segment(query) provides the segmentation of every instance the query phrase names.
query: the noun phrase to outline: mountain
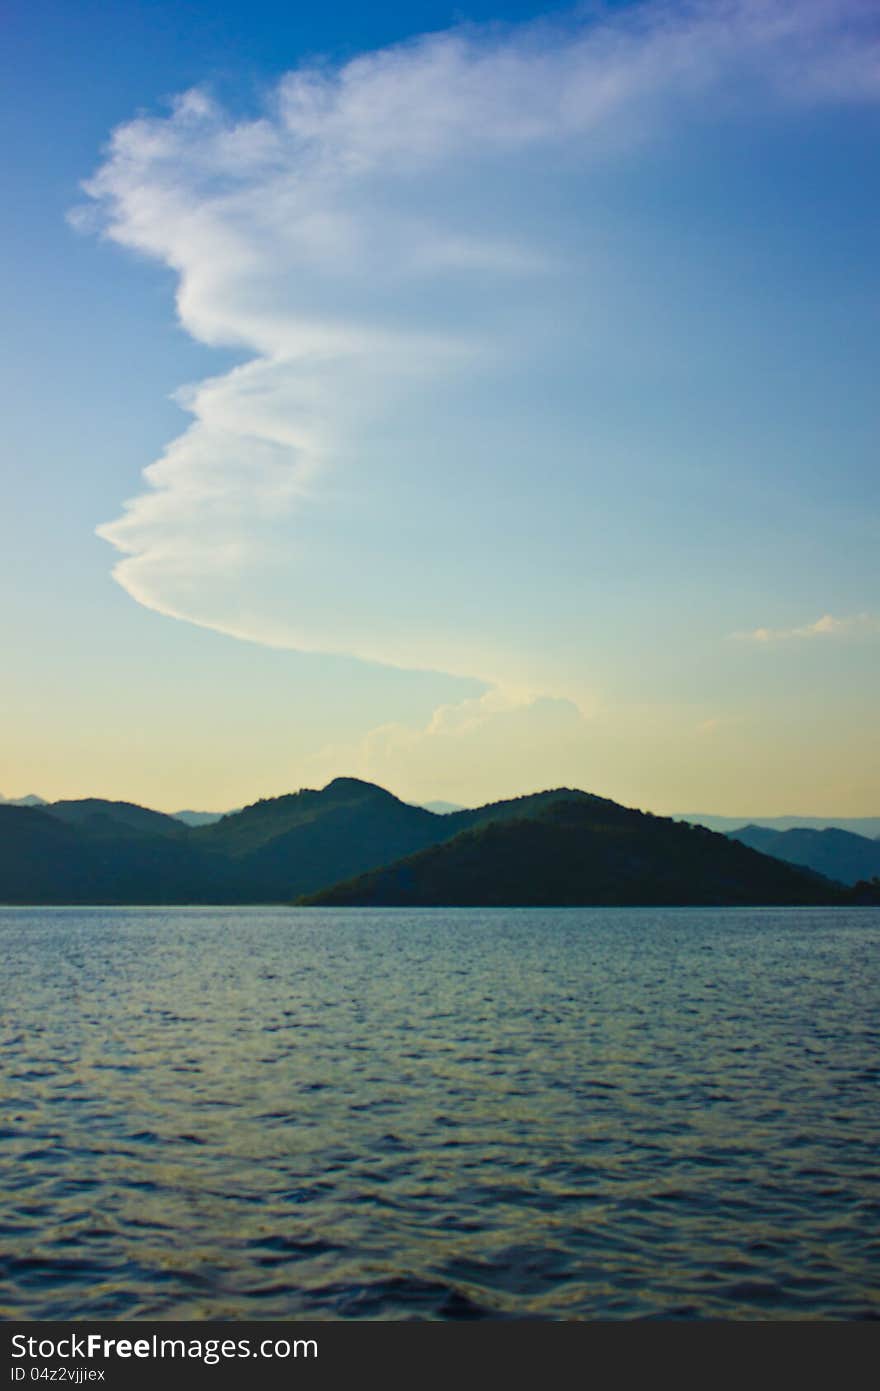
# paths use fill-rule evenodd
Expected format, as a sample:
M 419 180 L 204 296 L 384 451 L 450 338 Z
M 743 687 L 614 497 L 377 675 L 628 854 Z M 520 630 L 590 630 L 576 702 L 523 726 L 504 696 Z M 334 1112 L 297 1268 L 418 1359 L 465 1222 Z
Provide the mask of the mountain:
M 101 835 L 137 832 L 143 834 L 176 835 L 181 833 L 180 824 L 171 816 L 123 801 L 111 801 L 95 798 L 53 802 L 42 807 L 44 811 L 57 819 Z
M 225 815 L 234 813 L 206 812 L 191 810 L 182 810 L 170 814 L 174 819 L 190 827 L 199 827 L 216 823 Z
M 587 798 L 587 794 L 564 790 L 543 793 L 442 815 L 405 803 L 384 789 L 358 779 L 339 777 L 320 791 L 307 789 L 283 797 L 260 801 L 213 824 L 193 831 L 190 840 L 202 848 L 228 856 L 253 885 L 253 891 L 273 901 L 288 901 L 413 853 L 487 821 L 523 816 L 525 808 L 537 809 L 562 796 Z
M 188 845 L 184 836 L 144 833 L 135 829 L 94 828 L 89 822 L 74 825 L 42 809 L 0 806 L 0 902 L 8 904 L 135 904 L 248 902 L 247 888 L 234 868 L 220 858 Z
M 753 816 L 734 817 L 700 813 L 674 814 L 672 819 L 704 826 L 710 829 L 726 833 L 733 832 L 746 825 L 764 827 L 780 831 L 798 828 L 822 829 L 837 828 L 867 837 L 880 839 L 880 817 L 828 817 L 782 816 L 771 817 Z
M 190 842 L 229 859 L 252 886 L 252 892 L 273 901 L 283 901 L 431 844 L 444 834 L 445 820 L 406 804 L 382 789 L 355 779 L 338 778 L 321 791 L 305 790 L 283 797 L 260 801 L 213 824 L 190 831 Z
M 442 815 L 406 803 L 379 787 L 355 778 L 337 778 L 320 791 L 311 789 L 255 803 L 206 825 L 188 827 L 178 819 L 129 803 L 86 798 L 37 808 L 0 805 L 0 903 L 172 904 L 283 903 L 298 898 L 321 903 L 529 904 L 624 903 L 791 903 L 874 902 L 875 886 L 861 884 L 857 898 L 842 886 L 708 830 L 630 810 L 608 800 L 566 787 Z
M 553 799 L 534 809 L 525 807 L 523 817 L 486 823 L 435 846 L 301 900 L 316 905 L 496 906 L 830 904 L 848 900 L 843 887 L 758 853 L 736 841 L 703 828 L 656 817 L 582 794 L 579 799 Z
M 444 815 L 449 813 L 464 810 L 460 805 L 440 800 L 420 804 L 424 808 L 437 814 Z
M 880 877 L 880 842 L 836 828 L 819 829 L 803 828 L 779 831 L 756 825 L 748 825 L 728 834 L 736 840 L 761 852 L 792 864 L 807 867 L 830 878 L 852 885 L 859 881 Z
M 337 778 L 321 791 L 308 790 L 259 802 L 202 827 L 188 827 L 171 817 L 129 804 L 94 800 L 54 804 L 41 810 L 1 807 L 0 832 L 0 903 L 283 903 L 425 848 L 486 820 L 521 816 L 526 808 L 538 809 L 562 793 L 546 793 L 443 816 L 407 804 L 377 786 L 350 778 Z
M 23 797 L 10 799 L 0 796 L 0 805 L 31 807 L 38 807 L 45 806 L 46 803 L 44 799 L 34 794 L 30 794 Z

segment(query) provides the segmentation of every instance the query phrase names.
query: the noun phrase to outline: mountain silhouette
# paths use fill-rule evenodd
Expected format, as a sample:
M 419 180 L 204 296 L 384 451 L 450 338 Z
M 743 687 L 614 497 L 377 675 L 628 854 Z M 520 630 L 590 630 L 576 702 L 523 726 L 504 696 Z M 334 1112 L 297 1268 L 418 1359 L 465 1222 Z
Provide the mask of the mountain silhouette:
M 112 801 L 96 798 L 65 800 L 43 805 L 42 809 L 50 815 L 67 823 L 103 835 L 123 834 L 134 831 L 139 833 L 171 835 L 180 834 L 181 826 L 174 817 L 123 801 Z
M 601 801 L 570 790 L 543 793 L 442 816 L 408 804 L 375 785 L 353 778 L 336 778 L 321 791 L 309 790 L 258 802 L 202 827 L 187 827 L 174 818 L 128 803 L 89 799 L 58 803 L 39 809 L 0 806 L 0 903 L 283 903 L 418 851 L 485 821 L 521 816 L 528 807 L 535 810 L 562 796 Z
M 87 817 L 76 825 L 40 809 L 0 806 L 0 902 L 10 904 L 122 904 L 236 902 L 248 901 L 236 869 L 220 858 L 188 844 L 185 835 L 151 834 L 130 828 L 121 830 Z
M 805 828 L 777 831 L 765 827 L 748 825 L 728 834 L 752 848 L 790 863 L 812 869 L 828 877 L 851 885 L 861 880 L 869 880 L 880 875 L 880 842 L 836 828 L 820 830 Z
M 710 829 L 727 833 L 736 832 L 745 825 L 763 827 L 779 831 L 808 828 L 817 830 L 836 828 L 866 837 L 880 839 L 880 817 L 858 817 L 834 816 L 820 817 L 803 815 L 769 816 L 752 815 L 735 817 L 697 812 L 673 813 L 673 819 L 704 826 Z
M 520 818 L 491 821 L 463 832 L 452 839 L 301 900 L 316 905 L 505 906 L 799 904 L 830 904 L 847 900 L 847 891 L 826 879 L 763 855 L 718 833 L 583 796 L 576 800 L 559 796 L 535 808 L 523 806 Z
M 870 873 L 860 870 L 857 891 L 710 830 L 631 809 L 576 789 L 562 788 L 443 814 L 406 803 L 377 785 L 354 778 L 336 778 L 321 790 L 307 790 L 257 802 L 207 825 L 189 827 L 175 818 L 129 803 L 90 798 L 33 808 L 0 804 L 0 902 L 15 904 L 254 904 L 267 903 L 526 905 L 561 904 L 795 904 L 876 901 Z

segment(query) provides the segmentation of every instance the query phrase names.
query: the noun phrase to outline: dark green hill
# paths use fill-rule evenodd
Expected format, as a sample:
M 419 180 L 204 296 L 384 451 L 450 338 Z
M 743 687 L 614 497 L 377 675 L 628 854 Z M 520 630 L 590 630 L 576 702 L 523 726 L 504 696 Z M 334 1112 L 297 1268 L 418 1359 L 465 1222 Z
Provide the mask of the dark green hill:
M 749 825 L 730 833 L 731 837 L 763 853 L 793 864 L 809 868 L 828 877 L 851 885 L 880 875 L 880 844 L 875 840 L 837 828 L 817 829 L 805 828 L 777 831 L 765 827 Z
M 440 814 L 405 802 L 379 786 L 356 778 L 338 777 L 321 790 L 304 789 L 294 794 L 262 800 L 192 831 L 193 842 L 241 857 L 267 846 L 290 832 L 336 816 L 343 811 L 351 818 L 361 817 L 375 827 L 387 826 L 393 833 L 406 835 L 426 845 L 451 836 L 464 829 L 496 820 L 518 818 L 561 799 L 586 801 L 596 806 L 612 806 L 616 804 L 574 789 L 560 788 L 488 804 L 478 808 Z
M 105 829 L 100 833 L 67 823 L 44 811 L 0 806 L 0 902 L 10 904 L 144 904 L 249 902 L 249 888 L 235 867 L 223 859 L 190 846 L 184 840 L 164 834 L 150 836 L 134 830 L 118 836 Z
M 309 790 L 257 803 L 206 827 L 188 828 L 168 817 L 130 804 L 87 799 L 37 810 L 0 805 L 0 903 L 160 903 L 282 903 L 307 894 L 322 902 L 505 903 L 782 903 L 839 901 L 843 889 L 706 830 L 628 810 L 610 801 L 566 788 L 442 815 L 405 803 L 383 789 L 357 779 L 338 778 L 321 791 Z
M 379 786 L 353 778 L 336 778 L 321 791 L 305 790 L 284 797 L 260 801 L 214 824 L 190 832 L 191 843 L 232 858 L 258 901 L 288 901 L 451 838 L 462 830 L 493 820 L 521 817 L 527 809 L 536 811 L 562 797 L 584 797 L 588 795 L 564 789 L 487 805 L 481 808 L 442 815 L 405 803 Z
M 5 903 L 49 902 L 60 901 L 48 896 L 50 876 L 66 888 L 72 888 L 81 902 L 80 892 L 88 877 L 88 867 L 81 862 L 81 836 L 72 828 L 41 810 L 0 804 L 0 883 L 2 887 L 0 898 Z
M 843 887 L 769 858 L 715 832 L 620 807 L 614 803 L 583 797 L 578 800 L 549 801 L 536 815 L 468 830 L 449 841 L 304 899 L 311 904 L 338 905 L 484 906 L 621 905 L 829 904 L 848 900 Z
M 125 801 L 112 801 L 96 798 L 66 800 L 44 805 L 43 810 L 54 817 L 71 825 L 102 835 L 124 834 L 134 831 L 142 834 L 179 835 L 182 829 L 180 823 L 173 817 Z
M 296 793 L 256 802 L 211 824 L 194 829 L 191 833 L 193 842 L 242 857 L 264 848 L 291 832 L 321 821 L 344 809 L 381 823 L 390 816 L 398 824 L 407 824 L 413 827 L 433 827 L 440 820 L 430 812 L 405 804 L 390 793 L 372 784 L 353 778 L 336 778 L 322 790 L 303 789 Z
M 91 799 L 53 804 L 38 812 L 2 806 L 6 815 L 0 822 L 0 903 L 280 903 L 426 848 L 484 820 L 521 816 L 526 808 L 538 809 L 561 796 L 586 796 L 571 792 L 546 793 L 443 816 L 407 804 L 381 788 L 353 778 L 337 778 L 321 791 L 309 790 L 256 803 L 205 827 L 189 828 L 170 817 L 132 804 Z

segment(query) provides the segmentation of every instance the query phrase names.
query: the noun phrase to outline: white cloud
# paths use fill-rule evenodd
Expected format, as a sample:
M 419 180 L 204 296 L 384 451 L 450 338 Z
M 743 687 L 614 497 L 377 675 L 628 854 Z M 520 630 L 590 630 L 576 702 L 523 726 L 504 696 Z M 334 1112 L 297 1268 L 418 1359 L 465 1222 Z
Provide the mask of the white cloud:
M 303 776 L 319 784 L 338 774 L 350 773 L 395 789 L 400 795 L 416 800 L 439 796 L 453 801 L 489 799 L 519 795 L 547 785 L 567 785 L 577 765 L 590 716 L 573 701 L 493 689 L 476 698 L 438 708 L 423 728 L 396 723 L 376 727 L 357 743 L 326 747 L 305 765 Z
M 763 626 L 747 632 L 735 634 L 736 638 L 761 644 L 769 644 L 796 639 L 871 637 L 880 634 L 880 618 L 868 613 L 845 617 L 835 617 L 829 614 L 824 615 L 812 623 L 785 629 L 773 629 Z
M 850 100 L 880 94 L 876 34 L 870 7 L 844 0 L 755 0 L 669 5 L 655 1 L 589 22 L 454 31 L 428 36 L 333 67 L 311 66 L 284 76 L 258 119 L 236 119 L 201 90 L 183 94 L 165 117 L 140 117 L 116 130 L 105 162 L 87 186 L 107 237 L 173 268 L 178 277 L 177 310 L 185 330 L 205 345 L 243 348 L 252 360 L 179 395 L 193 422 L 144 473 L 146 488 L 98 532 L 123 554 L 113 574 L 137 601 L 161 612 L 254 641 L 510 681 L 513 664 L 487 645 L 464 579 L 473 560 L 457 535 L 445 551 L 432 530 L 449 493 L 465 487 L 472 460 L 459 461 L 470 427 L 462 384 L 504 373 L 510 359 L 541 353 L 540 307 L 548 276 L 565 285 L 582 275 L 560 214 L 542 207 L 546 174 L 583 181 L 591 160 L 649 136 L 683 105 L 717 91 L 733 102 L 744 79 L 768 101 Z M 432 567 L 436 583 L 414 593 L 414 559 Z

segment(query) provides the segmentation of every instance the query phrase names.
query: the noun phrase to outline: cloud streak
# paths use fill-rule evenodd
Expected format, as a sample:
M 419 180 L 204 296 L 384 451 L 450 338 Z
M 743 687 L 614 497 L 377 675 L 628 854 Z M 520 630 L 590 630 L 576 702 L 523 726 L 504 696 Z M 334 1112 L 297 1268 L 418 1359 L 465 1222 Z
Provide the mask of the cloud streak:
M 435 523 L 453 532 L 456 507 L 484 508 L 471 483 L 491 467 L 505 487 L 504 460 L 488 464 L 472 443 L 472 384 L 515 392 L 552 337 L 566 344 L 582 332 L 582 212 L 567 214 L 558 190 L 574 185 L 587 198 L 592 168 L 644 143 L 708 101 L 778 104 L 875 100 L 880 92 L 877 33 L 870 6 L 827 0 L 739 0 L 721 4 L 645 4 L 596 21 L 451 31 L 364 55 L 340 67 L 313 65 L 283 76 L 256 117 L 236 118 L 200 90 L 179 96 L 166 116 L 137 118 L 115 131 L 105 161 L 85 188 L 103 234 L 175 271 L 179 322 L 201 344 L 241 350 L 243 365 L 178 394 L 193 422 L 144 473 L 145 488 L 98 531 L 121 555 L 113 575 L 139 604 L 250 641 L 511 682 L 528 632 L 514 627 L 490 644 L 467 592 L 489 513 L 447 551 L 431 540 Z M 537 400 L 525 453 L 546 450 L 546 429 Z M 481 591 L 500 605 L 511 567 L 502 565 Z M 412 577 L 428 565 L 436 582 L 413 592 Z M 785 636 L 756 629 L 756 642 Z
M 880 635 L 880 618 L 869 613 L 863 613 L 841 618 L 827 613 L 813 623 L 784 629 L 774 629 L 763 627 L 733 635 L 738 639 L 763 645 L 767 645 L 794 640 L 871 638 Z

